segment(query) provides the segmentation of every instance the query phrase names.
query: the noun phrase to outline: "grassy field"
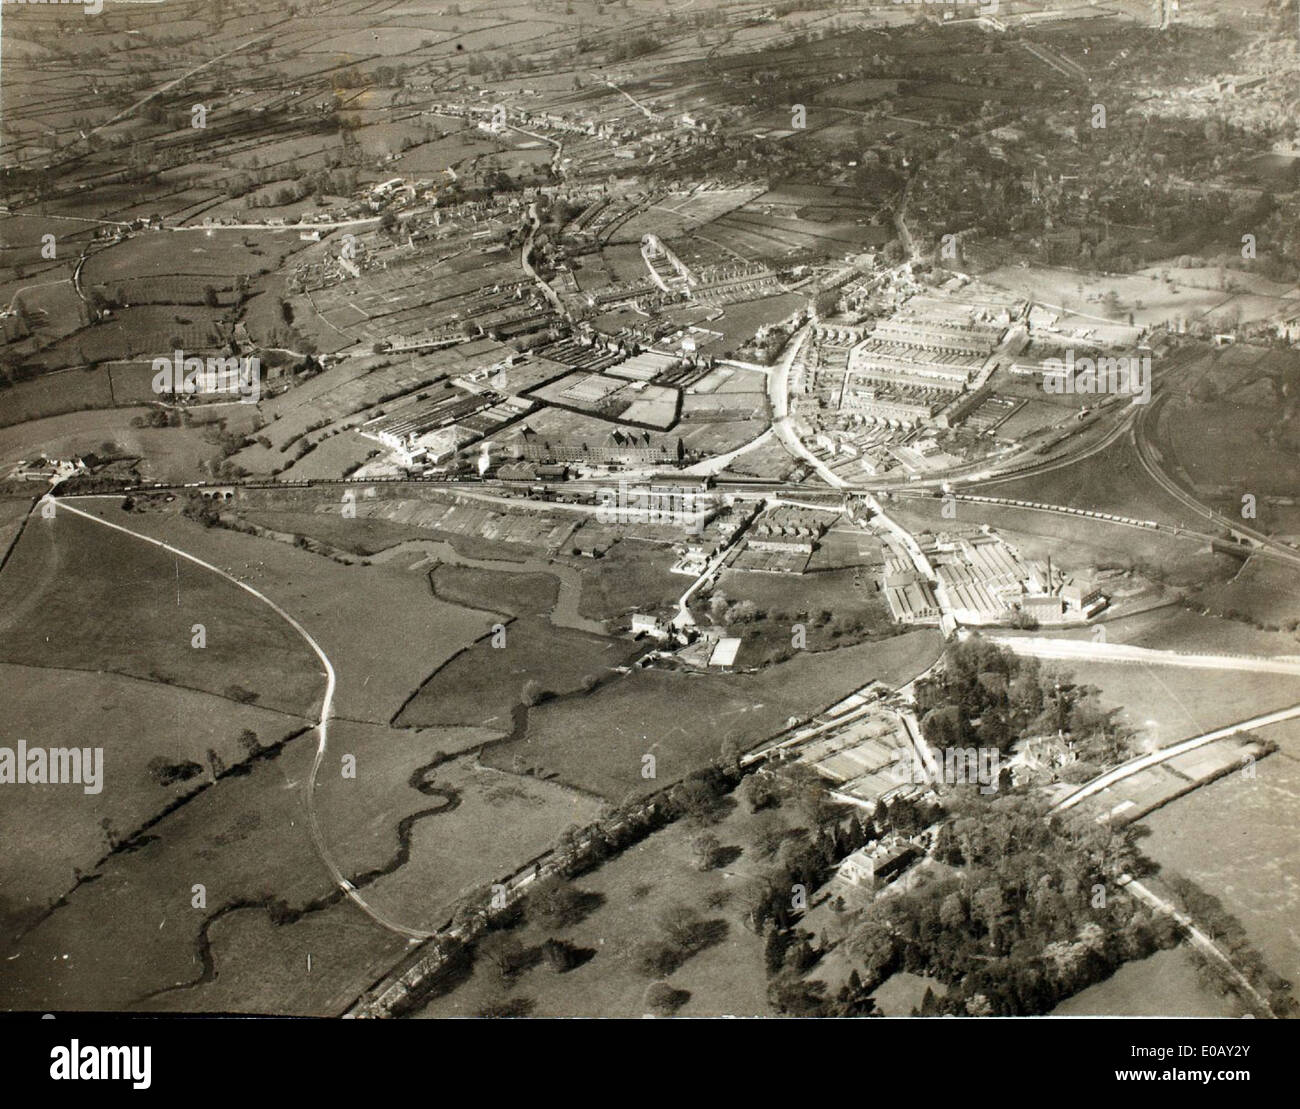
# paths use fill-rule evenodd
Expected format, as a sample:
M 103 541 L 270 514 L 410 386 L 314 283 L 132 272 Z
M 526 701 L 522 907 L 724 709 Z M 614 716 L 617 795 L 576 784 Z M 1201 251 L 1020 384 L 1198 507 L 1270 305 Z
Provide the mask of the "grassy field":
M 325 685 L 316 661 L 298 635 L 262 603 L 215 575 L 147 544 L 65 512 L 51 520 L 37 517 L 26 529 L 0 579 L 0 662 L 114 672 L 225 696 L 236 703 L 246 700 L 303 717 L 313 712 Z M 131 527 L 138 517 L 122 512 L 115 500 L 92 502 L 112 521 Z M 207 644 L 200 649 L 192 646 L 196 625 L 203 624 Z
M 544 615 L 552 609 L 557 599 L 558 585 L 554 578 L 541 574 L 486 571 L 473 567 L 442 564 L 431 571 L 431 579 L 435 593 L 440 597 L 453 603 L 507 614 L 513 616 Z
M 1048 1015 L 1060 1017 L 1120 1016 L 1127 1017 L 1176 1016 L 1181 1018 L 1198 1017 L 1241 1017 L 1243 1010 L 1233 997 L 1221 995 L 1212 987 L 1198 980 L 1198 973 L 1185 947 L 1158 951 L 1142 960 L 1126 962 L 1110 977 L 1087 988 L 1062 1002 Z
M 239 517 L 243 521 L 278 532 L 290 533 L 321 541 L 339 550 L 361 557 L 371 556 L 401 543 L 431 538 L 427 529 L 401 524 L 375 517 L 358 516 L 353 519 L 343 518 L 339 512 L 317 511 L 287 511 L 279 509 L 265 509 L 251 503 L 248 508 L 241 510 Z M 330 493 L 318 492 L 310 496 L 320 505 Z
M 1015 480 L 983 484 L 970 491 L 983 495 L 1074 507 L 1174 525 L 1197 526 L 1202 522 L 1152 482 L 1140 465 L 1127 439 L 1122 439 L 1101 452 L 1067 467 Z
M 1284 819 L 1300 789 L 1300 726 L 1292 721 L 1261 730 L 1257 734 L 1278 744 L 1280 751 L 1258 762 L 1254 779 L 1234 773 L 1207 785 L 1153 813 L 1142 822 L 1151 834 L 1142 841 L 1142 851 L 1166 869 L 1181 873 L 1222 902 L 1225 908 L 1242 923 L 1250 940 L 1275 972 L 1294 982 L 1300 974 L 1300 930 L 1296 924 L 1300 901 L 1300 835 L 1294 821 Z
M 1102 705 L 1121 709 L 1117 718 L 1133 729 L 1144 746 L 1158 747 L 1300 702 L 1300 679 L 1270 674 L 1070 661 L 1066 667 L 1077 681 L 1100 688 Z
M 417 1016 L 425 1018 L 475 1015 L 486 1003 L 509 999 L 531 1003 L 534 1016 L 640 1017 L 646 1012 L 645 991 L 651 981 L 636 965 L 637 948 L 657 936 L 659 915 L 677 905 L 690 906 L 709 927 L 712 941 L 663 980 L 688 995 L 677 1013 L 682 1016 L 773 1016 L 766 996 L 762 940 L 742 923 L 741 891 L 748 881 L 763 874 L 766 869 L 753 844 L 758 825 L 747 805 L 729 802 L 721 819 L 708 827 L 721 842 L 725 864 L 702 873 L 696 867 L 690 840 L 700 831 L 690 820 L 674 823 L 592 872 L 575 879 L 574 886 L 589 895 L 592 911 L 570 927 L 555 929 L 531 920 L 510 932 L 528 950 L 554 935 L 562 936 L 586 954 L 586 962 L 560 975 L 541 961 L 507 982 L 486 959 L 477 959 L 470 975 L 433 999 Z M 780 808 L 776 818 L 789 827 L 787 814 Z
M 209 235 L 202 231 L 138 234 L 94 254 L 84 267 L 83 281 L 113 289 L 116 283 L 148 273 L 167 276 L 184 275 L 227 279 L 242 272 L 253 276 L 261 269 L 276 269 L 290 253 L 302 248 L 294 229 L 278 230 L 219 230 Z
M 1250 654 L 1289 655 L 1298 653 L 1296 635 L 1257 629 L 1243 622 L 1206 615 L 1183 608 L 1170 607 L 1106 622 L 1106 632 L 1109 642 L 1123 642 L 1156 649 Z M 1086 629 L 1062 633 L 1068 636 L 1091 634 Z
M 762 443 L 736 457 L 723 473 L 723 477 L 734 476 L 775 480 L 781 480 L 796 467 L 787 449 L 774 436 Z
M 17 958 L 6 962 L 5 1006 L 21 1008 L 123 1008 L 144 1004 L 151 991 L 198 980 L 203 968 L 197 942 L 206 920 L 224 907 L 281 898 L 297 908 L 330 894 L 330 877 L 311 851 L 298 789 L 285 789 L 287 782 L 298 782 L 311 767 L 311 740 L 293 743 L 275 760 L 258 763 L 249 775 L 225 778 L 151 828 L 149 839 L 136 850 L 114 853 L 98 871 L 16 946 Z M 206 908 L 191 908 L 195 882 L 206 887 Z M 250 857 L 264 860 L 255 874 L 248 864 Z
M 624 664 L 640 649 L 629 641 L 589 635 L 572 629 L 555 627 L 542 617 L 527 616 L 509 621 L 499 639 L 503 646 L 493 646 L 494 634 L 480 640 L 432 674 L 402 711 L 397 722 L 403 725 L 429 726 L 458 724 L 490 727 L 506 733 L 511 729 L 511 710 L 522 702 L 524 685 L 536 681 L 544 693 L 562 695 L 576 692 L 588 684 L 608 677 L 610 668 Z
M 474 496 L 453 494 L 434 486 L 419 487 L 407 486 L 389 487 L 379 486 L 354 490 L 355 517 L 343 515 L 343 492 L 318 489 L 255 491 L 241 495 L 235 507 L 240 517 L 278 531 L 289 531 L 321 540 L 335 547 L 359 553 L 372 521 L 393 526 L 377 528 L 373 534 L 383 537 L 450 541 L 466 557 L 520 561 L 559 546 L 586 517 L 575 511 L 538 510 L 536 505 L 495 501 Z M 381 540 L 383 548 L 394 542 Z
M 134 428 L 132 419 L 148 411 L 142 407 L 102 411 L 70 413 L 0 429 L 0 471 L 22 459 L 29 459 L 43 452 L 49 457 L 64 458 L 91 453 L 102 454 L 104 442 L 115 444 L 114 454 L 139 459 L 137 466 L 143 481 L 179 482 L 208 479 L 208 465 L 220 461 L 223 452 L 203 427 Z M 256 413 L 248 405 L 222 408 L 229 431 L 252 431 Z
M 590 560 L 571 560 L 584 572 L 581 605 L 581 615 L 598 620 L 610 620 L 637 611 L 650 611 L 667 608 L 690 586 L 690 578 L 669 573 L 676 556 L 670 549 L 662 545 L 621 540 L 613 545 L 605 555 L 593 565 Z
M 278 758 L 255 763 L 247 775 L 228 777 L 163 819 L 137 849 L 117 854 L 17 945 L 0 999 L 8 1007 L 88 1007 L 336 1014 L 403 951 L 406 941 L 374 925 L 338 893 L 309 845 L 299 789 L 315 747 L 309 738 L 293 742 Z M 549 784 L 480 768 L 461 752 L 486 738 L 470 731 L 400 731 L 339 721 L 331 733 L 331 749 L 356 756 L 357 777 L 344 778 L 331 758 L 318 783 L 317 806 L 329 851 L 353 883 L 380 911 L 410 926 L 432 928 L 445 921 L 452 901 L 464 890 L 503 875 L 542 851 L 569 825 L 595 819 L 598 803 Z M 206 886 L 206 908 L 190 908 L 194 881 Z M 252 855 L 266 860 L 255 876 L 246 864 Z
M 337 750 L 357 755 L 357 779 L 344 779 L 336 768 L 322 775 L 317 794 L 328 846 L 342 867 L 365 892 L 366 899 L 392 918 L 413 926 L 433 928 L 447 922 L 455 898 L 472 888 L 505 876 L 551 846 L 571 824 L 586 825 L 601 815 L 601 801 L 552 783 L 479 765 L 472 751 L 487 738 L 481 729 L 388 729 L 343 723 L 337 731 Z
M 119 850 L 13 947 L 0 1004 L 12 1007 L 162 1008 L 336 1014 L 398 955 L 406 943 L 369 923 L 335 890 L 308 837 L 301 790 L 315 747 L 314 732 L 307 732 L 279 752 L 226 775 L 159 820 L 130 850 Z M 336 716 L 317 791 L 319 819 L 329 848 L 358 889 L 373 890 L 377 905 L 401 919 L 433 928 L 462 890 L 500 876 L 546 848 L 568 825 L 593 820 L 600 803 L 549 783 L 477 767 L 469 754 L 492 736 L 477 729 L 393 729 L 382 725 L 426 675 L 486 629 L 489 617 L 433 598 L 425 574 L 394 566 L 346 566 L 277 542 L 195 525 L 161 509 L 125 516 L 112 500 L 98 510 L 247 576 L 312 628 L 340 675 Z M 69 697 L 70 685 L 54 694 L 33 684 L 27 716 L 56 731 L 97 725 L 109 758 L 104 807 L 89 807 L 75 834 L 53 828 L 55 862 L 34 873 L 41 887 L 21 892 L 21 901 L 49 900 L 72 865 L 93 866 L 104 814 L 125 832 L 140 805 L 139 767 L 154 750 L 188 756 L 211 745 L 225 757 L 243 724 L 271 740 L 267 719 L 303 723 L 251 707 L 216 713 L 205 707 L 206 694 L 185 693 L 145 682 L 130 683 L 131 695 Z M 127 555 L 107 555 L 114 541 L 145 558 L 156 549 L 79 521 L 81 545 L 97 552 L 99 571 L 118 580 L 112 600 L 146 622 L 130 631 L 137 651 L 162 620 L 128 589 Z M 260 677 L 284 696 L 295 674 L 269 671 L 263 658 L 250 652 L 225 661 L 247 681 Z M 125 761 L 116 734 L 135 737 L 143 712 L 156 743 L 136 746 Z M 62 570 L 74 546 L 44 539 L 45 564 Z M 296 675 L 316 696 L 323 681 L 309 655 Z M 109 611 L 107 587 L 99 584 L 83 611 Z M 92 559 L 76 564 L 73 584 L 87 589 Z M 52 697 L 79 707 L 80 716 L 49 712 Z M 206 886 L 207 906 L 191 909 L 191 886 Z M 74 680 L 123 684 L 130 679 L 76 673 Z M 356 777 L 342 776 L 343 755 L 356 758 Z M 242 636 L 251 651 L 261 645 L 251 624 Z M 268 860 L 255 877 L 246 864 L 250 856 Z M 105 631 L 96 623 L 92 645 L 105 650 Z M 202 583 L 182 576 L 182 589 L 198 593 Z M 65 513 L 50 526 L 70 526 L 77 519 Z M 211 589 L 234 588 L 207 573 Z M 116 616 L 103 624 L 124 635 Z M 67 651 L 67 637 L 49 650 Z
M 1254 526 L 1268 533 L 1295 534 L 1300 528 L 1300 511 L 1293 506 L 1268 500 L 1272 496 L 1293 499 L 1300 473 L 1296 458 L 1300 441 L 1293 430 L 1297 409 L 1292 393 L 1299 361 L 1294 352 L 1235 347 L 1207 353 L 1179 383 L 1181 387 L 1160 410 L 1155 438 L 1169 474 L 1196 492 L 1200 500 L 1230 517 L 1241 517 L 1243 493 L 1256 496 Z
M 213 352 L 222 344 L 221 310 L 205 306 L 168 306 L 147 304 L 120 309 L 112 319 L 59 339 L 38 356 L 39 362 L 50 369 L 82 366 L 90 363 L 133 358 L 139 356 L 150 358 L 181 349 L 187 352 Z
M 772 617 L 796 619 L 816 614 L 824 609 L 833 611 L 837 617 L 857 617 L 873 619 L 888 611 L 880 595 L 871 584 L 869 574 L 849 568 L 792 574 L 729 570 L 723 573 L 713 595 L 724 594 L 729 600 L 751 600 Z
M 92 370 L 74 369 L 40 376 L 0 390 L 0 426 L 16 425 L 46 417 L 84 409 L 107 408 L 114 404 L 109 373 L 100 367 Z
M 1293 628 L 1300 619 L 1300 574 L 1290 565 L 1272 560 L 1256 558 L 1247 563 L 1231 581 L 1195 592 L 1194 599 L 1215 614 L 1237 613 L 1271 627 Z
M 336 713 L 352 719 L 386 724 L 423 680 L 452 656 L 485 633 L 493 621 L 486 615 L 435 599 L 425 575 L 404 565 L 347 565 L 297 549 L 286 543 L 219 528 L 205 528 L 168 511 L 133 513 L 125 522 L 138 530 L 166 540 L 218 566 L 228 568 L 294 614 L 332 660 L 337 673 Z M 317 692 L 324 686 L 317 660 L 311 655 L 301 678 Z M 251 653 L 242 657 L 245 669 L 257 671 L 260 656 Z M 102 511 L 119 514 L 117 507 Z
M 898 630 L 882 594 L 877 590 L 870 574 L 846 568 L 794 575 L 777 573 L 734 571 L 724 572 L 710 599 L 722 595 L 730 602 L 752 602 L 764 616 L 727 625 L 728 634 L 742 637 L 744 642 L 737 659 L 738 666 L 757 666 L 782 657 L 792 646 L 795 624 L 803 625 L 805 647 L 815 653 L 830 650 L 873 636 L 891 636 Z
M 899 686 L 919 674 L 937 657 L 941 641 L 937 632 L 917 631 L 886 640 L 845 648 L 831 656 L 800 653 L 792 660 L 757 673 L 725 676 L 650 670 L 638 670 L 587 695 L 576 695 L 543 704 L 530 711 L 524 735 L 493 747 L 483 756 L 486 763 L 508 769 L 517 754 L 527 764 L 555 773 L 561 780 L 617 801 L 675 780 L 717 756 L 724 738 L 735 737 L 748 747 L 781 730 L 791 717 L 806 717 L 873 680 Z M 655 754 L 657 779 L 649 781 L 641 776 L 643 754 Z
M 254 706 L 220 701 L 212 695 L 107 673 L 7 665 L 0 665 L 0 681 L 5 689 L 9 732 L 33 747 L 96 747 L 104 749 L 102 791 L 88 795 L 76 784 L 13 790 L 0 811 L 0 835 L 10 847 L 0 857 L 0 926 L 7 938 L 75 884 L 75 870 L 87 872 L 111 849 L 103 822 L 119 837 L 133 834 L 175 801 L 212 782 L 208 752 L 213 752 L 229 768 L 249 757 L 237 738 L 248 729 L 263 748 L 307 727 L 309 721 Z M 187 765 L 188 778 L 168 783 L 149 772 L 154 759 L 170 767 Z
M 1017 266 L 994 270 L 983 275 L 983 279 L 997 286 L 1051 305 L 1065 308 L 1057 325 L 1064 331 L 1084 327 L 1106 329 L 1095 317 L 1103 316 L 1102 296 L 1113 290 L 1119 298 L 1125 322 L 1131 310 L 1135 324 L 1142 326 L 1159 325 L 1182 318 L 1192 319 L 1223 301 L 1226 295 L 1218 290 L 1191 287 L 1179 280 L 1180 270 L 1168 270 L 1175 281 L 1164 283 L 1157 273 L 1113 274 L 1090 276 L 1075 271 L 1042 266 L 1023 268 Z M 1119 327 L 1116 319 L 1115 333 L 1128 329 Z
M 22 530 L 26 519 L 37 495 L 37 489 L 24 489 L 17 483 L 13 483 L 0 494 L 0 558 L 4 558 Z

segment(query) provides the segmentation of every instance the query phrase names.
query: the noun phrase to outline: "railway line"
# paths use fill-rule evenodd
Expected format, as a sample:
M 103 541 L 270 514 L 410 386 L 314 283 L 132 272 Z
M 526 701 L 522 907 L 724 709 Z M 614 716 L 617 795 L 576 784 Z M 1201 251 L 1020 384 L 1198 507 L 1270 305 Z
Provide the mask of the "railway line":
M 1142 468 L 1159 487 L 1191 512 L 1220 528 L 1243 537 L 1260 549 L 1300 567 L 1300 552 L 1239 520 L 1229 518 L 1204 505 L 1165 472 L 1154 448 L 1147 438 L 1147 425 L 1158 416 L 1160 409 L 1168 398 L 1167 394 L 1158 398 L 1138 415 L 1130 430 L 1134 449 Z

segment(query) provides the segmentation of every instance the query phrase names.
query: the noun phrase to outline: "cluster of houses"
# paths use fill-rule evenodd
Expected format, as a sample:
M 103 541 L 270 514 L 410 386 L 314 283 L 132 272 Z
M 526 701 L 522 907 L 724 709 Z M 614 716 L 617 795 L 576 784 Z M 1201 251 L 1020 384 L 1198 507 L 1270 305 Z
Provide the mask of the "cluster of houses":
M 21 460 L 9 476 L 11 480 L 30 482 L 41 482 L 52 484 L 65 479 L 90 472 L 100 461 L 96 455 L 90 454 L 69 459 L 51 459 L 43 455 L 33 460 Z

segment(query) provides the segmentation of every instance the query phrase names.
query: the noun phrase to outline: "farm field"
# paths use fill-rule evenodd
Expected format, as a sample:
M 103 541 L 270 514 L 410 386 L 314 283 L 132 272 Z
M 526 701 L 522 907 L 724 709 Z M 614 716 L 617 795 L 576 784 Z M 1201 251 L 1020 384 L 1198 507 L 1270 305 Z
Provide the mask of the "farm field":
M 222 451 L 202 425 L 172 428 L 136 428 L 130 422 L 150 411 L 143 408 L 129 408 L 104 411 L 71 413 L 0 429 L 0 469 L 43 452 L 58 459 L 95 453 L 102 456 L 105 443 L 115 446 L 112 454 L 138 459 L 136 465 L 143 481 L 181 482 L 208 479 L 210 465 L 221 460 Z M 247 405 L 221 408 L 228 430 L 253 430 L 254 411 Z
M 293 630 L 260 602 L 210 572 L 149 545 L 66 512 L 52 519 L 36 518 L 26 528 L 0 579 L 0 661 L 25 665 L 113 672 L 215 694 L 236 703 L 253 703 L 303 718 L 312 713 L 324 683 L 315 659 Z M 121 511 L 116 498 L 95 505 L 104 516 L 125 526 L 139 528 L 139 517 Z M 203 625 L 204 647 L 193 647 L 198 625 Z
M 579 612 L 582 597 L 595 580 L 585 559 L 537 558 L 533 538 L 549 531 L 548 516 L 520 512 L 510 518 L 519 531 L 505 531 L 494 514 L 471 514 L 465 527 L 450 531 L 422 525 L 415 513 L 419 500 L 403 498 L 393 502 L 401 518 L 394 520 L 377 513 L 347 518 L 315 490 L 256 495 L 256 503 L 276 506 L 243 511 L 239 519 L 275 532 L 278 539 L 302 537 L 324 544 L 328 553 L 350 563 L 357 555 L 362 561 L 426 576 L 433 567 L 445 582 L 449 574 L 457 604 L 492 615 L 494 606 L 517 604 L 520 616 L 530 614 L 541 593 L 553 598 L 548 611 L 552 624 L 600 635 L 605 627 Z M 425 501 L 434 511 L 447 508 L 446 500 L 430 494 Z M 435 580 L 429 586 L 440 601 L 448 600 Z M 500 577 L 502 593 L 485 584 Z M 363 490 L 361 504 L 369 505 Z M 576 515 L 570 525 L 583 517 Z
M 297 549 L 290 544 L 219 528 L 205 528 L 168 511 L 150 511 L 121 516 L 124 525 L 167 542 L 223 568 L 228 568 L 289 611 L 314 636 L 334 664 L 338 676 L 335 711 L 348 718 L 386 724 L 420 682 L 461 647 L 482 635 L 491 622 L 486 616 L 436 600 L 424 575 L 398 567 L 347 565 Z M 302 684 L 317 698 L 324 684 L 317 660 L 284 621 L 276 620 L 294 647 L 306 654 L 291 683 L 284 675 L 275 675 L 276 686 Z M 266 669 L 257 653 L 239 657 L 244 670 L 260 673 Z M 110 519 L 119 519 L 116 499 L 98 510 Z M 249 596 L 248 602 L 263 620 L 267 607 Z M 192 576 L 215 577 L 194 566 Z M 136 548 L 152 549 L 138 540 L 129 540 Z M 208 652 L 212 650 L 213 631 L 210 624 Z M 234 587 L 216 578 L 221 587 L 234 591 Z M 170 569 L 173 560 L 160 551 Z
M 1258 762 L 1254 779 L 1233 773 L 1186 795 L 1145 818 L 1143 824 L 1152 833 L 1141 841 L 1143 852 L 1167 870 L 1180 873 L 1220 900 L 1226 910 L 1242 923 L 1250 940 L 1274 971 L 1293 982 L 1300 973 L 1300 931 L 1295 927 L 1300 900 L 1300 840 L 1293 822 L 1277 818 L 1288 810 L 1300 786 L 1300 729 L 1290 720 L 1255 733 L 1278 744 L 1280 751 Z
M 1180 947 L 1159 951 L 1141 960 L 1126 962 L 1110 977 L 1064 1000 L 1047 1015 L 1055 1017 L 1127 1016 L 1132 1017 L 1170 1016 L 1187 1017 L 1241 1017 L 1243 1008 L 1233 997 L 1220 995 L 1213 987 L 1202 983 L 1186 948 Z
M 710 418 L 710 414 L 687 411 L 683 413 L 683 418 L 674 429 L 688 452 L 693 452 L 706 461 L 714 456 L 728 453 L 754 440 L 767 429 L 768 423 L 760 401 L 756 397 L 749 414 L 742 418 Z
M 86 409 L 110 408 L 114 405 L 110 374 L 100 369 L 70 369 L 40 376 L 0 389 L 0 427 L 18 425 L 45 417 Z
M 107 831 L 117 838 L 129 838 L 177 801 L 211 785 L 213 767 L 235 767 L 250 756 L 238 737 L 247 731 L 262 750 L 304 730 L 312 721 L 252 705 L 220 704 L 211 694 L 108 673 L 2 664 L 0 674 L 7 686 L 8 731 L 32 747 L 56 748 L 71 745 L 103 749 L 103 776 L 94 794 L 75 784 L 15 792 L 0 812 L 0 834 L 10 846 L 0 859 L 0 926 L 7 941 L 76 884 L 78 872 L 87 874 L 110 850 Z M 171 782 L 153 772 L 154 763 L 178 775 Z
M 72 1004 L 102 1008 L 291 1012 L 307 1015 L 335 1015 L 405 949 L 405 939 L 382 930 L 330 888 L 328 875 L 309 847 L 298 784 L 310 768 L 312 742 L 299 741 L 274 760 L 256 763 L 248 775 L 225 779 L 155 825 L 148 840 L 131 851 L 114 854 L 102 865 L 94 882 L 84 884 L 19 943 L 18 958 L 7 961 L 6 1003 L 27 1008 L 60 1008 Z M 379 879 L 366 875 L 393 863 L 399 846 L 390 823 L 386 836 L 358 832 L 362 842 L 352 847 L 354 885 L 364 890 Z M 347 745 L 359 750 L 357 788 L 392 792 L 378 755 L 349 739 Z M 322 822 L 335 842 L 351 835 L 347 807 L 322 797 Z M 191 885 L 198 880 L 206 887 L 206 911 L 191 908 Z M 428 805 L 428 798 L 412 788 L 407 806 Z M 269 863 L 255 876 L 246 865 L 251 856 Z M 387 755 L 384 760 L 405 776 L 406 768 Z M 377 819 L 373 793 L 366 820 Z M 83 972 L 93 963 L 99 970 L 88 978 Z
M 513 619 L 458 655 L 431 676 L 402 710 L 396 722 L 404 726 L 471 725 L 509 732 L 512 726 L 511 711 L 522 702 L 526 684 L 536 681 L 546 694 L 562 695 L 576 692 L 586 684 L 605 679 L 612 668 L 626 663 L 640 649 L 626 640 L 603 639 L 566 628 L 557 628 L 541 617 L 525 616 Z
M 46 259 L 42 258 L 42 236 L 51 233 L 49 223 L 36 215 L 19 214 L 0 217 L 0 264 L 5 267 L 41 265 Z M 85 225 L 66 225 L 56 230 L 56 255 L 75 257 L 81 248 L 93 238 L 94 226 Z
M 603 623 L 580 616 L 580 601 L 591 575 L 573 567 L 571 562 L 558 559 L 532 560 L 518 564 L 519 571 L 512 570 L 510 562 L 470 560 L 449 549 L 454 559 L 446 561 L 448 550 L 437 551 L 425 547 L 429 552 L 427 561 L 433 562 L 430 578 L 434 592 L 441 598 L 466 607 L 501 612 L 513 617 L 545 617 L 557 628 L 567 628 L 602 637 L 605 630 Z M 406 549 L 400 548 L 384 552 L 380 560 L 401 556 Z
M 816 573 L 823 571 L 850 568 L 883 568 L 884 556 L 884 545 L 877 536 L 851 527 L 834 526 L 821 538 L 809 564 L 810 571 Z
M 477 959 L 469 976 L 442 989 L 416 1016 L 423 1018 L 475 1015 L 484 1005 L 503 1000 L 525 1001 L 533 1016 L 639 1017 L 646 1013 L 645 991 L 655 978 L 642 973 L 635 962 L 638 948 L 657 934 L 656 920 L 679 904 L 692 907 L 708 930 L 709 942 L 663 980 L 686 995 L 677 1016 L 771 1016 L 765 988 L 762 939 L 743 924 L 743 890 L 747 883 L 766 871 L 753 843 L 759 823 L 746 805 L 728 797 L 721 818 L 707 828 L 719 838 L 727 863 L 702 873 L 694 863 L 691 841 L 699 829 L 689 820 L 675 822 L 604 865 L 573 880 L 573 886 L 588 895 L 589 910 L 578 922 L 560 929 L 563 937 L 588 955 L 585 962 L 561 975 L 540 961 L 507 983 L 485 959 Z M 528 921 L 510 931 L 526 949 L 540 944 L 555 932 L 540 921 Z M 789 827 L 790 817 L 779 808 L 774 818 Z
M 893 974 L 876 989 L 872 996 L 882 1015 L 888 1017 L 908 1017 L 920 1009 L 927 989 L 933 991 L 936 996 L 944 996 L 947 988 L 938 980 L 901 971 Z
M 121 309 L 112 319 L 57 340 L 39 355 L 40 362 L 52 370 L 108 361 L 129 360 L 138 355 L 148 357 L 165 356 L 177 349 L 199 353 L 216 352 L 223 342 L 220 310 L 204 306 L 180 306 L 148 304 Z
M 927 668 L 940 651 L 938 632 L 916 631 L 883 641 L 847 647 L 835 654 L 836 668 L 829 667 L 825 656 L 805 654 L 756 674 L 716 675 L 639 670 L 590 694 L 542 704 L 529 711 L 526 729 L 517 737 L 493 747 L 484 757 L 489 765 L 508 767 L 516 754 L 526 763 L 556 774 L 560 780 L 618 802 L 630 794 L 647 793 L 656 783 L 641 777 L 642 755 L 653 752 L 657 759 L 657 783 L 674 781 L 716 757 L 724 738 L 735 737 L 747 748 L 780 731 L 791 717 L 806 717 L 873 680 L 900 686 Z M 684 703 L 691 704 L 689 715 L 681 711 Z
M 1071 660 L 1063 665 L 1077 682 L 1098 687 L 1101 692 L 1101 702 L 1104 708 L 1119 709 L 1116 720 L 1134 731 L 1141 749 L 1160 747 L 1300 702 L 1300 680 L 1282 675 L 1091 662 Z

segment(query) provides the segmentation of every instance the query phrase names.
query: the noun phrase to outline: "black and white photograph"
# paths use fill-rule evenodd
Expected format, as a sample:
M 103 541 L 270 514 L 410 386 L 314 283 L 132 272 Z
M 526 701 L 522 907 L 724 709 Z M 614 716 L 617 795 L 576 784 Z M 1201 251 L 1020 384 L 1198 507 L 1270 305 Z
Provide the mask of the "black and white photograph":
M 1050 1045 L 1093 1030 L 1114 1038 L 1083 1087 L 1249 1084 L 1258 1024 L 1300 1013 L 1300 477 L 1300 2 L 1275 0 L 4 0 L 0 15 L 0 1026 L 44 1034 L 20 1066 L 43 1082 L 98 1080 L 163 1093 L 156 1031 L 312 1026 L 331 1045 L 435 1042 L 433 1019 L 467 1037 L 579 1018 L 670 1039 L 691 1021 L 749 1017 L 751 1029 L 822 1027 L 882 1063 L 1008 1021 Z M 75 1021 L 94 1013 L 109 1031 L 78 1036 Z

